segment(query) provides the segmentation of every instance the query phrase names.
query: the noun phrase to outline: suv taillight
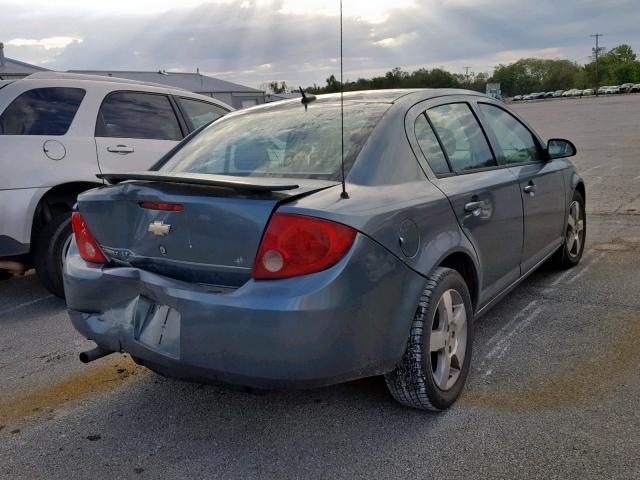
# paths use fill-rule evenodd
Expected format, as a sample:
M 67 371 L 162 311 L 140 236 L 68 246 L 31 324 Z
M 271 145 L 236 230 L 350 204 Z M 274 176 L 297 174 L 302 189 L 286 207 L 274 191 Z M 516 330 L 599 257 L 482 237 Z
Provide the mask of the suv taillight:
M 327 220 L 295 214 L 276 213 L 270 220 L 258 251 L 252 274 L 253 278 L 259 280 L 288 278 L 318 272 L 329 268 L 334 265 L 344 256 L 351 246 L 356 235 L 356 231 L 350 227 Z
M 106 263 L 107 260 L 85 222 L 79 212 L 73 212 L 72 217 L 72 226 L 79 252 L 81 257 L 86 261 L 96 263 Z

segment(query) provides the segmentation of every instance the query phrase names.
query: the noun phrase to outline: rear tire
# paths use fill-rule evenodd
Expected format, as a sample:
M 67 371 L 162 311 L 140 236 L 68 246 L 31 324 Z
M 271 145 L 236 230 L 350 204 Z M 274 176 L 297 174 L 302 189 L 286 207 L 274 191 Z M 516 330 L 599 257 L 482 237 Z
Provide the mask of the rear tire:
M 13 275 L 11 272 L 3 270 L 0 270 L 0 281 L 8 279 L 12 277 Z
M 34 261 L 37 275 L 45 288 L 55 295 L 64 299 L 64 290 L 62 274 L 64 260 L 66 257 L 72 234 L 71 217 L 71 212 L 66 212 L 57 216 L 44 226 L 37 238 L 34 256 Z
M 457 400 L 463 388 L 470 367 L 473 339 L 473 309 L 470 295 L 466 283 L 459 273 L 454 270 L 446 268 L 438 268 L 428 281 L 417 307 L 411 328 L 405 353 L 400 363 L 395 370 L 385 376 L 387 387 L 394 398 L 403 405 L 422 410 L 439 411 L 446 410 Z
M 564 240 L 562 245 L 552 258 L 552 262 L 555 267 L 565 270 L 572 268 L 579 264 L 583 254 L 586 237 L 586 228 L 587 224 L 586 219 L 585 202 L 580 192 L 575 191 L 570 205 L 564 232 Z

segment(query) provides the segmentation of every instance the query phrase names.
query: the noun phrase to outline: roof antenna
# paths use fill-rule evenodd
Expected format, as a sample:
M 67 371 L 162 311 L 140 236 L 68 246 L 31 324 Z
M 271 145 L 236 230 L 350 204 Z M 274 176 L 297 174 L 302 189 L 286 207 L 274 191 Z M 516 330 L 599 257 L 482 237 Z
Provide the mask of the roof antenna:
M 340 92 L 341 114 L 341 163 L 342 187 L 341 198 L 347 199 L 350 197 L 346 191 L 344 159 L 345 159 L 344 150 L 344 94 L 343 71 L 343 13 L 342 0 L 340 0 Z
M 300 92 L 302 97 L 301 102 L 305 106 L 305 110 L 306 112 L 308 108 L 308 104 L 316 100 L 316 96 L 310 93 L 306 93 L 300 85 L 299 90 Z

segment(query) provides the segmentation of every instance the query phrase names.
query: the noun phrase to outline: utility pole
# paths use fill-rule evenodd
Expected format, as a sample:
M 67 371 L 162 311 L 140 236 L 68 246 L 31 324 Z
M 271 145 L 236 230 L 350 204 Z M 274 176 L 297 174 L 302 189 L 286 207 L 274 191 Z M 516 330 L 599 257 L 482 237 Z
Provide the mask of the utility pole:
M 596 38 L 595 39 L 595 58 L 596 80 L 596 86 L 595 90 L 596 96 L 598 95 L 599 85 L 598 59 L 599 57 L 599 38 L 605 35 L 598 33 L 595 34 L 589 36 Z
M 469 69 L 472 67 L 467 66 L 466 67 L 462 67 L 464 68 L 466 72 L 465 74 L 466 82 L 469 83 Z

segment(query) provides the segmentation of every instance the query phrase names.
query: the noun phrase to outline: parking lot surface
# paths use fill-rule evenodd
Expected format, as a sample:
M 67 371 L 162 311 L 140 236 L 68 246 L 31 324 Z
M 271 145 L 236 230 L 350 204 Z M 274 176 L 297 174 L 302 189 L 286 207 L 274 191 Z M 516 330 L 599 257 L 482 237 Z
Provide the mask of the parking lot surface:
M 164 379 L 135 365 L 126 355 L 113 355 L 84 366 L 77 359 L 78 352 L 92 346 L 71 328 L 63 302 L 47 293 L 33 274 L 0 282 L 0 478 L 453 478 L 640 478 L 640 133 L 640 96 L 563 100 L 515 105 L 515 109 L 546 137 L 567 137 L 575 142 L 580 153 L 575 162 L 587 185 L 588 239 L 582 264 L 570 271 L 559 272 L 544 268 L 534 274 L 477 323 L 472 368 L 464 395 L 452 409 L 439 415 L 401 408 L 387 393 L 382 379 L 374 378 L 317 390 L 259 394 Z

